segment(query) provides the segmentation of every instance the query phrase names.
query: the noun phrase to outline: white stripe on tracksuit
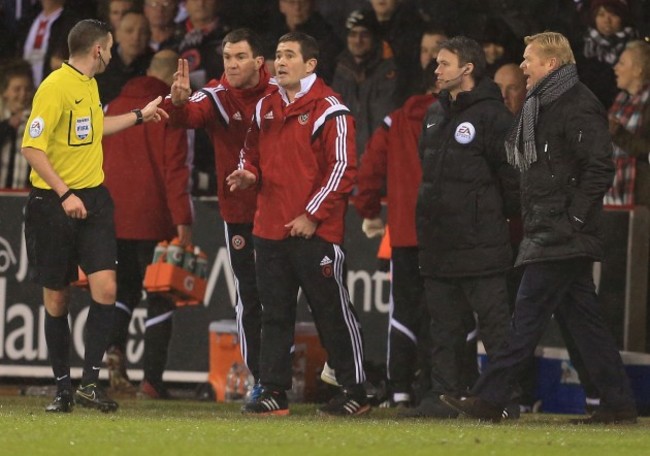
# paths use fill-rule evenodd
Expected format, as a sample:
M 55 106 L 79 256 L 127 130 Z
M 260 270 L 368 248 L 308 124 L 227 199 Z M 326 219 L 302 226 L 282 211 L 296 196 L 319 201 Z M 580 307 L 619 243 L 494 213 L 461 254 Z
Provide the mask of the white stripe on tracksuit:
M 312 215 L 317 212 L 324 199 L 333 191 L 337 189 L 348 165 L 347 158 L 347 120 L 345 115 L 339 115 L 335 117 L 337 128 L 337 135 L 335 143 L 336 164 L 326 184 L 312 199 L 307 205 L 306 210 Z M 344 110 L 347 112 L 347 108 L 339 103 L 334 97 L 334 103 L 331 96 L 325 99 L 332 104 L 332 108 L 330 108 L 322 115 L 324 116 L 333 108 L 332 112 L 336 112 Z M 320 118 L 315 122 L 320 122 Z
M 235 307 L 237 332 L 240 345 L 240 350 L 242 358 L 247 367 L 249 367 L 247 361 L 248 349 L 246 336 L 243 325 L 243 303 L 240 292 L 239 281 L 232 266 L 230 238 L 227 223 L 224 221 L 224 229 L 226 245 L 229 259 L 229 265 L 234 279 L 236 292 L 236 303 Z
M 355 365 L 355 377 L 357 385 L 365 381 L 365 373 L 363 367 L 363 350 L 362 339 L 359 326 L 350 306 L 350 299 L 348 291 L 344 285 L 343 270 L 345 255 L 339 245 L 332 244 L 335 252 L 334 267 L 334 276 L 339 288 L 340 302 L 342 314 L 350 335 L 354 363 Z
M 173 314 L 173 310 L 162 314 L 150 319 L 145 320 L 145 328 L 148 328 L 154 326 L 172 318 Z
M 390 359 L 391 347 L 391 331 L 394 329 L 402 333 L 406 336 L 417 346 L 417 337 L 411 330 L 401 323 L 393 318 L 394 312 L 393 283 L 391 278 L 390 285 L 389 306 L 389 323 L 388 327 L 387 350 L 386 360 L 387 372 L 387 377 L 390 381 L 390 365 L 391 357 Z M 393 270 L 393 262 L 392 259 L 390 263 L 391 273 L 391 277 L 394 277 Z

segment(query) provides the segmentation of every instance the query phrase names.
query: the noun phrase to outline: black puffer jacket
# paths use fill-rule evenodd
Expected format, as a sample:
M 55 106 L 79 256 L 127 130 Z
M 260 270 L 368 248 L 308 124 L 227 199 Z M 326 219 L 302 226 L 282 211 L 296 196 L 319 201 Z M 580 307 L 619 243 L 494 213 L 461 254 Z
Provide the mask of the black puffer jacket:
M 486 275 L 504 271 L 513 266 L 506 212 L 517 212 L 518 203 L 517 172 L 507 164 L 504 143 L 505 136 L 513 121 L 512 116 L 503 103 L 499 88 L 486 77 L 472 91 L 460 93 L 453 103 L 444 91 L 439 101 L 431 106 L 424 121 L 420 143 L 423 177 L 419 191 L 416 216 L 421 272 L 424 276 L 445 277 L 461 277 Z
M 614 167 L 611 157 L 612 146 L 605 109 L 593 94 L 583 83 L 578 83 L 548 106 L 540 110 L 535 132 L 538 159 L 521 175 L 522 213 L 524 228 L 524 238 L 520 246 L 517 264 L 585 257 L 597 260 L 603 257 L 602 241 L 599 226 L 602 213 L 602 199 L 612 182 Z

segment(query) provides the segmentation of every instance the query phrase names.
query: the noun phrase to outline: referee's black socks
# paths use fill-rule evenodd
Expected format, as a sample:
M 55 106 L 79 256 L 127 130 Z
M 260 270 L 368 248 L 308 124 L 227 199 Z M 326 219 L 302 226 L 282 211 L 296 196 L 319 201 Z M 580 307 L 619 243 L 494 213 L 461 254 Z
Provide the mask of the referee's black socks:
M 46 342 L 51 363 L 56 380 L 57 387 L 57 391 L 67 390 L 72 391 L 70 373 L 70 364 L 69 360 L 70 354 L 70 341 L 71 337 L 67 314 L 57 317 L 51 316 L 46 309 L 44 326 Z
M 91 304 L 86 323 L 85 346 L 85 353 L 82 380 L 81 385 L 85 386 L 92 383 L 97 383 L 102 363 L 102 359 L 107 346 L 112 328 L 115 308 L 113 304 L 109 305 L 99 304 L 93 300 Z

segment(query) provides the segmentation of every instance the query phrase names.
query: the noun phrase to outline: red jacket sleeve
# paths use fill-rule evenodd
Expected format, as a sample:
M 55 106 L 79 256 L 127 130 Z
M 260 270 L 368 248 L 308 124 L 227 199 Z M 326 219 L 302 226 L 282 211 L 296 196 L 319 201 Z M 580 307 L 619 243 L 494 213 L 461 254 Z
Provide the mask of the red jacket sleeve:
M 193 210 L 191 198 L 189 190 L 190 169 L 190 165 L 188 157 L 188 150 L 187 135 L 185 130 L 167 125 L 165 129 L 165 137 L 163 158 L 164 160 L 164 177 L 167 201 L 167 204 L 172 217 L 172 221 L 175 226 L 182 225 L 191 225 L 193 221 Z
M 365 151 L 361 158 L 361 162 L 358 175 L 357 184 L 358 191 L 353 200 L 354 205 L 357 211 L 362 218 L 374 218 L 378 217 L 381 211 L 381 192 L 386 180 L 387 172 L 387 164 L 389 125 L 391 121 L 389 115 L 375 131 L 367 143 Z
M 170 115 L 169 122 L 174 126 L 190 129 L 194 129 L 208 126 L 213 122 L 218 121 L 217 117 L 218 106 L 215 106 L 217 98 L 215 89 L 212 87 L 207 87 L 193 93 L 188 102 L 181 106 L 175 106 L 171 100 L 171 96 L 167 96 L 164 100 L 161 107 Z
M 321 186 L 310 198 L 306 208 L 306 213 L 310 219 L 319 222 L 327 219 L 333 206 L 342 199 L 346 199 L 353 188 L 356 175 L 356 161 L 355 128 L 354 120 L 347 109 L 328 114 L 319 137 L 317 147 L 320 147 L 323 152 L 327 168 Z

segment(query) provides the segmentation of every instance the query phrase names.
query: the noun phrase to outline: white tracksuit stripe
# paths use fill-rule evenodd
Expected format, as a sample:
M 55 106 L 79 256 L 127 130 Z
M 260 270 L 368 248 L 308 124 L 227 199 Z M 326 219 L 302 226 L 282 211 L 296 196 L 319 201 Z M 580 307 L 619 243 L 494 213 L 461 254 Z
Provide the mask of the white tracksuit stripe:
M 357 383 L 362 383 L 366 380 L 363 368 L 363 347 L 359 327 L 356 319 L 350 307 L 350 301 L 349 294 L 343 282 L 343 267 L 345 255 L 340 247 L 336 244 L 332 244 L 335 252 L 334 269 L 334 276 L 339 287 L 340 301 L 341 308 L 344 320 L 348 329 L 350 336 L 354 362 L 355 366 L 355 378 Z
M 173 310 L 162 314 L 150 319 L 145 320 L 145 328 L 148 328 L 172 318 L 173 314 Z
M 224 221 L 224 229 L 226 245 L 229 261 L 230 268 L 234 279 L 236 292 L 236 303 L 235 307 L 237 332 L 240 345 L 240 353 L 245 364 L 249 367 L 247 361 L 248 352 L 246 336 L 243 325 L 243 303 L 240 292 L 239 281 L 232 266 L 232 262 L 230 240 L 229 232 L 227 223 Z

